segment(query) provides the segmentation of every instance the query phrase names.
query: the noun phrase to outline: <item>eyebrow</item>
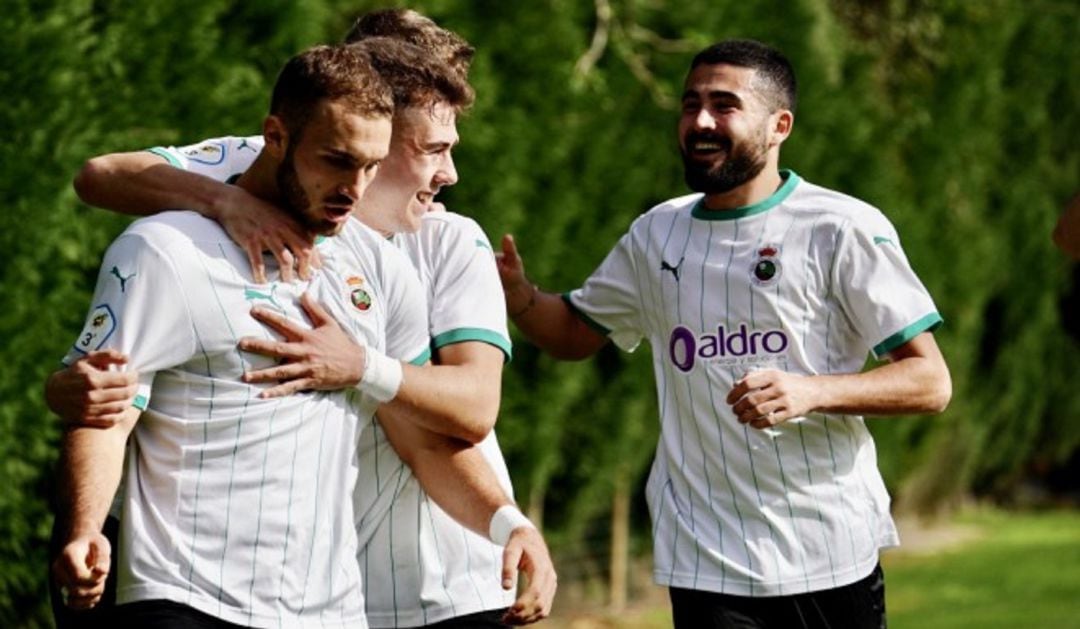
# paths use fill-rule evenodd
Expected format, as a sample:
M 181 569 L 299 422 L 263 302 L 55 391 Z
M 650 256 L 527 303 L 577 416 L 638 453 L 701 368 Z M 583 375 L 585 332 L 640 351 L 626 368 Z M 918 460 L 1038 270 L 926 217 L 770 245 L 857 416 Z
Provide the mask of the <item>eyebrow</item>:
M 333 158 L 345 160 L 352 162 L 359 161 L 357 156 L 345 150 L 330 148 L 325 149 L 325 151 L 328 156 Z
M 710 101 L 729 101 L 740 105 L 743 101 L 743 98 L 734 92 L 723 90 L 713 90 L 708 92 L 703 95 L 695 90 L 687 89 L 683 94 L 682 100 L 695 99 L 699 99 L 704 98 Z
M 453 148 L 460 142 L 460 138 L 455 136 L 453 140 L 436 140 L 420 143 L 420 146 L 426 149 L 439 148 Z
M 354 166 L 384 159 L 386 155 L 370 155 L 365 153 L 355 154 L 349 152 L 345 150 L 333 148 L 324 149 L 329 157 L 344 160 L 348 162 L 350 166 Z

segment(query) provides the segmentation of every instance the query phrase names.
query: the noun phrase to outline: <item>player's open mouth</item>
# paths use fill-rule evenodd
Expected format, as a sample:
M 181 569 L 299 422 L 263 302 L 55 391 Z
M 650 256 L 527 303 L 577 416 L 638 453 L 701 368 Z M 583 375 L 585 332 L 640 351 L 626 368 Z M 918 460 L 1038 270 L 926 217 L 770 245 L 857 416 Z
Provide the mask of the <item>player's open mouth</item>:
M 690 143 L 690 154 L 697 157 L 711 157 L 728 150 L 728 146 L 726 142 L 708 141 L 698 141 Z
M 434 198 L 434 193 L 423 191 L 416 193 L 416 198 L 419 203 L 426 208 L 429 205 L 433 202 Z
M 352 211 L 352 205 L 332 205 L 328 204 L 323 207 L 330 221 L 339 222 L 347 219 Z

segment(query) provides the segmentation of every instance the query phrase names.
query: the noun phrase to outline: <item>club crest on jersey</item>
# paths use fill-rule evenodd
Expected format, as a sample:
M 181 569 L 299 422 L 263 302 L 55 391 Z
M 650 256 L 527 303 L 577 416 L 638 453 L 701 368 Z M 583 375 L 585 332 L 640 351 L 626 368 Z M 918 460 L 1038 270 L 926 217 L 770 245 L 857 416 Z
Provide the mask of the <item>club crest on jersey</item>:
M 782 273 L 782 266 L 779 258 L 780 250 L 778 246 L 772 245 L 768 245 L 761 248 L 757 251 L 757 256 L 751 269 L 751 274 L 752 280 L 756 285 L 763 286 L 769 286 L 775 284 L 779 279 Z
M 74 345 L 75 350 L 84 354 L 101 348 L 114 332 L 117 325 L 116 318 L 108 304 L 101 304 L 94 308 L 88 317 L 86 325 L 80 334 Z
M 202 164 L 211 165 L 215 165 L 219 164 L 224 160 L 225 154 L 225 147 L 223 143 L 217 142 L 207 142 L 202 144 L 183 150 L 183 154 L 191 160 Z
M 356 309 L 362 312 L 368 311 L 371 307 L 372 303 L 372 299 L 370 295 L 363 287 L 364 281 L 362 277 L 354 276 L 347 279 L 346 281 L 351 290 L 350 297 L 352 303 Z

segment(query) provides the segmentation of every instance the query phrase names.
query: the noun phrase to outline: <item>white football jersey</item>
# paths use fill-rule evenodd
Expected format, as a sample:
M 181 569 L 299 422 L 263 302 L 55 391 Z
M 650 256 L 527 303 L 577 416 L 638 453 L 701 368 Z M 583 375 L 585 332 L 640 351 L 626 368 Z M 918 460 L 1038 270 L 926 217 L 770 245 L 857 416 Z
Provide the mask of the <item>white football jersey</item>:
M 361 568 L 365 575 L 365 596 L 369 623 L 374 627 L 407 627 L 425 625 L 477 612 L 508 607 L 514 601 L 514 591 L 501 588 L 502 548 L 461 526 L 431 500 L 394 452 L 376 421 L 360 438 L 361 477 L 385 479 L 380 483 L 358 483 L 356 493 Z M 428 300 L 432 342 L 435 349 L 462 342 L 478 341 L 500 348 L 510 357 L 504 300 L 491 246 L 480 226 L 471 219 L 449 212 L 427 213 L 418 233 L 394 235 L 393 240 L 415 264 Z M 510 477 L 493 431 L 478 445 L 508 494 L 512 496 Z
M 356 512 L 360 543 L 359 561 L 365 577 L 365 597 L 369 622 L 374 627 L 419 626 L 472 613 L 510 606 L 515 595 L 501 587 L 501 548 L 457 523 L 430 499 L 394 451 L 376 420 L 361 436 L 360 455 L 361 472 L 356 491 Z M 395 235 L 391 240 L 410 258 L 424 285 L 429 309 L 430 335 L 434 349 L 461 342 L 486 342 L 511 355 L 503 295 L 490 242 L 476 221 L 449 211 L 425 215 L 419 233 Z M 263 137 L 216 138 L 188 146 L 151 149 L 175 166 L 224 181 L 245 171 L 263 147 Z M 513 496 L 509 474 L 494 432 L 478 445 L 508 494 Z
M 130 355 L 129 367 L 141 373 L 136 404 L 145 409 L 133 431 L 125 472 L 126 486 L 121 520 L 118 603 L 155 599 L 173 600 L 233 623 L 255 626 L 365 626 L 361 576 L 354 560 L 357 545 L 351 501 L 356 475 L 356 442 L 377 403 L 355 392 L 315 392 L 268 400 L 256 397 L 264 385 L 248 385 L 239 380 L 244 371 L 274 365 L 273 359 L 239 351 L 236 344 L 242 336 L 272 337 L 270 330 L 249 315 L 257 304 L 301 322 L 307 321 L 297 299 L 306 290 L 333 313 L 354 336 L 392 356 L 425 362 L 429 354 L 424 294 L 407 259 L 381 237 L 358 223 L 347 226 L 344 234 L 319 244 L 325 265 L 309 283 L 272 282 L 254 284 L 245 254 L 218 225 L 191 212 L 168 212 L 134 222 L 109 248 L 102 266 L 87 323 L 66 360 L 96 349 L 115 348 Z
M 843 586 L 866 576 L 877 565 L 879 549 L 899 543 L 872 441 L 861 416 L 815 413 L 762 431 L 739 423 L 724 398 L 748 371 L 769 368 L 805 375 L 858 373 L 870 352 L 879 357 L 942 322 L 933 302 L 906 259 L 894 228 L 878 210 L 856 199 L 804 182 L 793 172 L 783 171 L 785 182 L 773 196 L 753 206 L 725 211 L 706 211 L 700 193 L 673 199 L 639 217 L 583 287 L 564 296 L 572 308 L 624 350 L 632 350 L 644 337 L 652 347 L 662 432 L 646 490 L 654 526 L 655 580 L 664 585 L 747 596 L 787 595 Z

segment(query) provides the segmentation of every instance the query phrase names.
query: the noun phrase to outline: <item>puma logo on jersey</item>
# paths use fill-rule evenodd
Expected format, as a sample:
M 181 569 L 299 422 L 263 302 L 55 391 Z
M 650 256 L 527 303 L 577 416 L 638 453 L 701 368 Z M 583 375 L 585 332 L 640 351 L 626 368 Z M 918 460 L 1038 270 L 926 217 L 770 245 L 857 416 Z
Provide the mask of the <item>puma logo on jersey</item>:
M 285 310 L 277 301 L 274 294 L 278 288 L 277 283 L 272 284 L 269 292 L 261 291 L 250 287 L 246 287 L 244 296 L 245 300 L 250 301 L 261 300 L 269 303 L 272 307 L 281 312 L 285 312 Z
M 680 279 L 680 269 L 685 257 L 679 259 L 679 262 L 673 266 L 666 262 L 665 260 L 661 259 L 661 266 L 660 268 L 661 272 L 666 271 L 670 271 L 677 283 Z
M 130 279 L 136 275 L 136 273 L 132 273 L 126 277 L 122 276 L 117 266 L 113 266 L 111 270 L 111 274 L 119 280 L 122 293 L 126 292 L 126 282 Z

